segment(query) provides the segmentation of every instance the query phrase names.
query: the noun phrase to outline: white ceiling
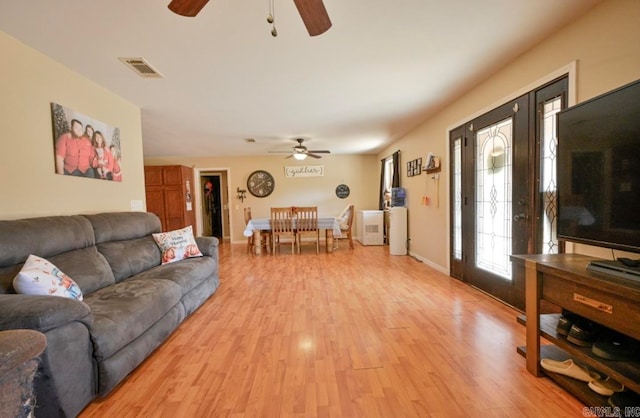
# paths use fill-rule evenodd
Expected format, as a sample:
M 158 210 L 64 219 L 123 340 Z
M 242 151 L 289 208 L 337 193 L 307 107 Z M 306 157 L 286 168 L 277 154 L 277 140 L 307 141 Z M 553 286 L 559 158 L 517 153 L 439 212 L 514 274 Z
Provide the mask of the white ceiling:
M 278 38 L 272 37 L 267 19 L 269 0 L 211 0 L 195 19 L 178 16 L 167 10 L 168 0 L 0 0 L 0 29 L 142 108 L 142 124 L 145 156 L 225 156 L 260 155 L 294 146 L 293 138 L 304 137 L 309 149 L 329 149 L 334 153 L 375 153 L 410 130 L 439 108 L 559 28 L 591 8 L 599 0 L 323 0 L 334 25 L 326 34 L 309 38 L 292 0 L 274 0 Z M 143 57 L 165 77 L 161 79 L 143 79 L 119 62 L 118 57 Z M 245 143 L 244 138 L 256 138 L 256 144 Z

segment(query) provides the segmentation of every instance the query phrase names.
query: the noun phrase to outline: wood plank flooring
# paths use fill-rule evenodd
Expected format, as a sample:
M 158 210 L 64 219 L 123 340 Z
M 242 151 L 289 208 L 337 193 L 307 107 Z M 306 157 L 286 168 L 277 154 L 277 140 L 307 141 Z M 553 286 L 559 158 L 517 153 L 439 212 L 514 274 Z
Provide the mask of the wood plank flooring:
M 524 358 L 516 353 L 516 346 L 525 344 L 525 327 L 516 323 L 517 312 L 472 288 L 407 256 L 389 256 L 387 247 L 363 247 L 357 243 L 352 251 L 344 241 L 335 253 L 315 255 L 315 249 L 303 247 L 303 254 L 248 255 L 244 245 L 221 245 L 220 287 L 216 293 L 178 328 L 174 334 L 108 396 L 89 405 L 80 417 L 476 417 L 583 417 L 583 405 L 546 378 L 535 378 L 526 371 Z

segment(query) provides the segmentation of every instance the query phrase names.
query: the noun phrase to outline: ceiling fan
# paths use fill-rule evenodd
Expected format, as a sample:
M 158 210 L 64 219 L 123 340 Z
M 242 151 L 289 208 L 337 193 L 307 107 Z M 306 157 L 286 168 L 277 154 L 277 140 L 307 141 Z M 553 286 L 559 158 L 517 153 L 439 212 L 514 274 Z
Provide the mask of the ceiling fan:
M 330 150 L 308 150 L 306 146 L 303 145 L 304 139 L 302 138 L 297 138 L 298 145 L 294 146 L 291 151 L 268 151 L 274 153 L 289 153 L 292 154 L 284 158 L 289 158 L 293 157 L 297 160 L 304 160 L 307 156 L 318 159 L 318 158 L 322 158 L 319 154 L 330 154 Z
M 317 36 L 327 31 L 332 25 L 332 24 L 322 0 L 293 0 L 310 36 Z M 195 17 L 208 2 L 210 0 L 172 0 L 168 6 L 170 10 L 179 15 L 190 17 Z

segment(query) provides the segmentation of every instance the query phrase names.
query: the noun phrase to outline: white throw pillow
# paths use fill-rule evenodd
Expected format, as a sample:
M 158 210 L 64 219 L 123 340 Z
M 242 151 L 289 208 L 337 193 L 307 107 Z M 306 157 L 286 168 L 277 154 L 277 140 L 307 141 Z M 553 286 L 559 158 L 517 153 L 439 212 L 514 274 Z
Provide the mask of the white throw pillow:
M 184 228 L 164 233 L 151 234 L 162 252 L 162 264 L 165 264 L 182 260 L 186 258 L 203 256 L 198 247 L 194 238 L 191 225 Z
M 31 295 L 49 295 L 65 297 L 76 299 L 82 301 L 83 297 L 82 292 L 78 285 L 67 275 L 58 269 L 55 265 L 43 258 L 33 255 L 29 255 L 24 265 L 13 281 L 13 287 L 17 293 Z
M 347 205 L 342 211 L 338 217 L 337 219 L 341 229 L 344 230 L 348 229 L 348 219 L 350 215 L 350 205 Z

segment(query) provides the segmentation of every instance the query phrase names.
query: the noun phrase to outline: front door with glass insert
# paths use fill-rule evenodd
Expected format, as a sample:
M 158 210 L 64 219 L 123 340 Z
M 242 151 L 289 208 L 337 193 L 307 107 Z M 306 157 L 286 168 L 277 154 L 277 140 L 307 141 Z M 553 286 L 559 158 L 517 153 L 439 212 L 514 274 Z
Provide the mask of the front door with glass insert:
M 568 80 L 565 76 L 487 113 L 450 132 L 451 212 L 451 242 L 450 265 L 451 275 L 469 283 L 518 308 L 524 309 L 524 276 L 521 270 L 514 271 L 510 259 L 511 254 L 544 253 L 556 253 L 563 250 L 556 237 L 556 162 L 555 153 L 557 145 L 555 114 L 567 105 Z
M 452 198 L 452 241 L 453 245 L 452 274 L 508 303 L 515 306 L 521 305 L 524 288 L 513 282 L 510 255 L 517 253 L 526 253 L 528 249 L 528 225 L 531 209 L 529 198 L 529 171 L 528 99 L 523 96 L 473 120 L 451 134 L 451 146 L 453 183 Z M 457 253 L 460 259 L 455 260 Z

